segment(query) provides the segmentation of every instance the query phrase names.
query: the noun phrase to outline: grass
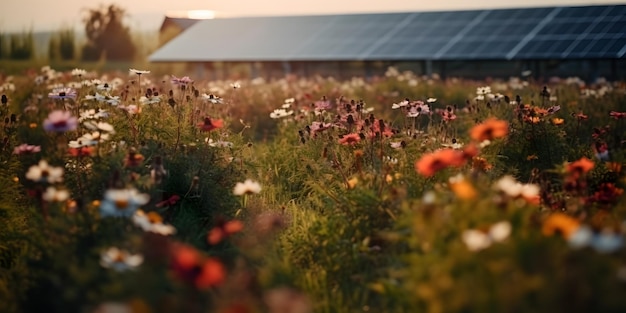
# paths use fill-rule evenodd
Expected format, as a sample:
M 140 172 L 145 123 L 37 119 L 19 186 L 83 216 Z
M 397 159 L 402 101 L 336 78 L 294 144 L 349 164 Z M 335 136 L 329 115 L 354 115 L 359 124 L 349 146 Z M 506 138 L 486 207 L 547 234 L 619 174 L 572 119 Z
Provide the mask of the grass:
M 7 119 L 0 132 L 5 141 L 1 152 L 0 195 L 0 302 L 10 303 L 7 312 L 51 311 L 94 312 L 112 304 L 147 312 L 485 312 L 622 311 L 626 306 L 621 293 L 625 283 L 623 174 L 625 117 L 618 109 L 625 100 L 624 83 L 581 84 L 564 81 L 547 84 L 550 95 L 541 95 L 544 86 L 508 81 L 443 80 L 390 71 L 390 75 L 373 81 L 357 78 L 346 81 L 318 77 L 265 81 L 191 81 L 177 84 L 158 74 L 163 68 L 139 75 L 127 72 L 129 68 L 151 69 L 145 65 L 105 63 L 94 64 L 50 64 L 54 70 L 21 75 L 29 64 L 11 63 L 2 69 L 15 74 L 12 81 L 1 81 L 8 102 L 0 108 Z M 42 127 L 52 111 L 62 111 L 83 119 L 72 129 L 58 133 Z M 51 184 L 26 174 L 42 160 L 63 169 L 63 180 Z M 75 87 L 76 98 L 55 99 L 52 84 Z M 249 178 L 262 189 L 234 195 L 234 186 Z M 14 154 L 14 149 L 23 143 L 39 146 L 42 152 Z M 117 84 L 111 89 L 86 83 L 94 79 Z M 67 200 L 61 193 L 49 198 L 50 187 L 70 192 Z M 72 77 L 70 71 L 77 67 L 88 70 L 82 77 Z M 106 254 L 112 246 L 125 252 Z M 141 255 L 141 261 L 133 263 L 131 255 Z M 150 218 L 141 221 L 139 208 Z M 140 97 L 154 98 L 150 105 Z M 84 119 L 107 124 L 88 124 Z

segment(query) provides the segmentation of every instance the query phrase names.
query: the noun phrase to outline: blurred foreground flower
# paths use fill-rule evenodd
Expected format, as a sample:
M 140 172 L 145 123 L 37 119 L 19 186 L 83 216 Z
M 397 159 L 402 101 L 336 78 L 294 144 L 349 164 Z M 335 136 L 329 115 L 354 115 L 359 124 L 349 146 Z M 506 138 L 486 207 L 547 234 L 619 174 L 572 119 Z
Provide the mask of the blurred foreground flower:
M 48 187 L 42 196 L 42 199 L 47 202 L 62 202 L 68 199 L 70 195 L 69 191 L 56 189 L 55 187 Z
M 121 250 L 115 247 L 112 247 L 102 253 L 100 263 L 103 267 L 108 268 L 112 268 L 118 271 L 132 270 L 136 268 L 143 263 L 143 256 L 139 254 L 131 254 L 125 250 Z
M 587 173 L 593 169 L 595 165 L 593 161 L 585 157 L 583 157 L 576 161 L 570 163 L 566 165 L 566 171 L 572 178 L 577 179 L 581 176 Z
M 30 167 L 26 174 L 26 178 L 33 181 L 37 182 L 52 183 L 62 182 L 63 180 L 64 169 L 61 167 L 56 167 L 50 166 L 46 160 L 40 160 L 38 165 L 34 165 Z
M 76 117 L 73 117 L 69 111 L 55 110 L 50 113 L 43 123 L 44 130 L 51 132 L 61 132 L 72 131 L 76 129 L 78 122 Z
M 175 233 L 176 229 L 172 225 L 168 225 L 163 223 L 163 218 L 156 212 L 149 212 L 147 213 L 140 209 L 138 209 L 133 216 L 132 219 L 134 223 L 145 231 L 155 233 L 162 235 L 171 235 Z
M 218 219 L 216 226 L 211 229 L 208 233 L 207 239 L 210 245 L 214 245 L 220 242 L 226 238 L 236 233 L 240 232 L 243 228 L 243 224 L 241 221 L 237 220 L 226 221 L 222 219 Z
M 473 185 L 461 174 L 450 178 L 449 183 L 450 189 L 454 192 L 457 197 L 461 199 L 468 200 L 475 198 L 477 196 L 477 192 Z
M 136 189 L 132 188 L 126 189 L 108 189 L 105 193 L 104 199 L 100 202 L 100 212 L 102 217 L 106 217 L 110 216 L 117 217 L 131 217 L 139 207 L 149 202 L 149 195 L 140 193 Z
M 507 221 L 502 221 L 492 225 L 486 232 L 481 230 L 475 229 L 471 229 L 464 231 L 462 235 L 462 239 L 465 244 L 470 251 L 479 251 L 485 249 L 489 247 L 494 243 L 503 241 L 508 238 L 512 230 L 511 224 Z
M 502 120 L 498 120 L 494 118 L 491 118 L 486 120 L 482 123 L 475 126 L 470 130 L 470 137 L 474 140 L 478 142 L 482 142 L 486 140 L 491 140 L 504 137 L 508 134 L 508 123 Z
M 312 304 L 306 295 L 294 289 L 287 287 L 281 287 L 279 288 L 271 289 L 265 293 L 264 298 L 265 303 L 268 307 L 270 313 L 313 313 Z
M 538 205 L 540 201 L 540 186 L 533 184 L 523 184 L 519 182 L 509 175 L 506 175 L 501 178 L 495 182 L 494 187 L 497 191 L 498 190 L 507 196 L 512 199 L 522 198 L 529 203 Z
M 544 235 L 551 236 L 558 232 L 564 237 L 572 248 L 583 248 L 589 246 L 600 253 L 611 253 L 620 249 L 623 245 L 624 239 L 622 234 L 611 229 L 606 228 L 599 232 L 594 232 L 589 226 L 581 224 L 579 220 L 562 213 L 553 213 L 543 223 L 542 231 Z
M 252 194 L 259 193 L 261 190 L 261 185 L 257 182 L 253 181 L 250 179 L 246 179 L 243 183 L 239 182 L 236 184 L 233 190 L 233 194 L 239 196 L 248 194 Z
M 32 154 L 37 153 L 41 151 L 41 147 L 36 145 L 22 144 L 14 148 L 13 153 L 14 154 L 19 155 Z
M 202 256 L 199 251 L 192 247 L 184 245 L 178 245 L 173 248 L 172 253 L 172 260 L 171 265 L 175 275 L 185 282 L 190 284 L 199 289 L 204 289 L 216 286 L 220 284 L 224 281 L 226 275 L 224 267 L 220 261 L 214 258 Z
M 415 163 L 415 168 L 418 173 L 426 177 L 432 176 L 439 171 L 451 166 L 458 167 L 463 166 L 466 162 L 468 157 L 473 157 L 473 155 L 467 155 L 464 151 L 448 148 L 435 151 L 431 153 L 425 154 Z

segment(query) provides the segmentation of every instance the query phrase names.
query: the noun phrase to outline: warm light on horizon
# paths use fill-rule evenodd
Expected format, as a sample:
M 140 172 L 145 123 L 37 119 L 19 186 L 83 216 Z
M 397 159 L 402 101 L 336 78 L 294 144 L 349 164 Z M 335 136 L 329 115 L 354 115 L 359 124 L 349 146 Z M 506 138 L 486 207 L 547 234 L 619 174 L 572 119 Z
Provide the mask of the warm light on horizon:
M 209 10 L 182 10 L 178 11 L 167 11 L 166 16 L 177 18 L 201 19 L 211 19 L 215 18 L 215 11 Z

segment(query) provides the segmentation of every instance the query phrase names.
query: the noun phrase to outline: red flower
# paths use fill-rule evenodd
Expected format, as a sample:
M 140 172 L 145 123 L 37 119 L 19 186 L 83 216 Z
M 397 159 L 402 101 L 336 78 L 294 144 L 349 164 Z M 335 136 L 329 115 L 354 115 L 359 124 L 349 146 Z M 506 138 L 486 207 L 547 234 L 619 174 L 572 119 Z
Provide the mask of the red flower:
M 243 228 L 243 223 L 238 220 L 225 221 L 220 219 L 215 227 L 210 230 L 207 237 L 208 242 L 212 245 L 214 245 L 220 242 L 231 235 L 240 232 Z
M 615 203 L 622 194 L 624 190 L 616 187 L 614 183 L 602 183 L 599 188 L 592 196 L 587 199 L 588 202 L 595 202 L 601 204 L 611 204 Z
M 611 111 L 609 114 L 611 118 L 617 119 L 626 118 L 626 112 L 621 112 Z
M 184 245 L 178 245 L 173 248 L 172 262 L 171 265 L 175 275 L 180 279 L 194 286 L 199 289 L 204 289 L 216 286 L 222 283 L 225 278 L 225 269 L 222 263 L 217 259 L 209 257 L 203 257 L 195 248 Z
M 205 117 L 203 123 L 198 124 L 198 125 L 201 130 L 206 132 L 214 130 L 214 129 L 223 128 L 223 120 L 221 119 L 212 120 L 210 117 Z
M 83 156 L 90 156 L 94 155 L 95 151 L 94 147 L 90 146 L 85 146 L 87 147 L 74 148 L 70 148 L 68 149 L 68 153 L 72 156 L 76 157 Z

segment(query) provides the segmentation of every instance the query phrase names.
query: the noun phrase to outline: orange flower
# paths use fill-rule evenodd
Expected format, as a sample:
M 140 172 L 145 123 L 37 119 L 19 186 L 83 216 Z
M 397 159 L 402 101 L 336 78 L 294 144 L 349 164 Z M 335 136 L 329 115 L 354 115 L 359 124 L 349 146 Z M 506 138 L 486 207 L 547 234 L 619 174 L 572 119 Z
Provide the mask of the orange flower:
M 222 263 L 216 259 L 212 258 L 207 258 L 203 263 L 201 267 L 201 272 L 195 280 L 195 284 L 197 288 L 201 289 L 205 289 L 210 287 L 219 285 L 223 281 L 225 277 L 225 271 L 224 267 Z
M 553 125 L 558 126 L 563 124 L 564 123 L 564 119 L 560 118 L 553 118 L 552 121 Z
M 561 233 L 566 239 L 570 237 L 580 226 L 580 222 L 577 220 L 565 214 L 561 213 L 554 213 L 549 216 L 544 222 L 542 228 L 543 235 L 550 236 L 554 235 L 557 231 Z
M 470 137 L 474 140 L 480 142 L 487 140 L 492 140 L 498 138 L 505 137 L 508 133 L 508 123 L 502 120 L 498 120 L 494 118 L 491 118 L 486 120 L 482 123 L 475 126 L 470 130 Z
M 461 199 L 468 200 L 475 198 L 477 196 L 477 192 L 471 183 L 461 176 L 458 176 L 450 178 L 449 183 L 450 189 L 454 192 L 457 197 Z
M 487 171 L 492 169 L 492 165 L 484 158 L 480 157 L 476 157 L 472 158 L 472 167 L 474 170 L 481 171 Z
M 594 162 L 589 159 L 585 157 L 582 157 L 582 158 L 576 161 L 569 163 L 566 167 L 566 171 L 571 174 L 577 177 L 580 175 L 588 173 L 590 170 L 594 168 Z
M 226 221 L 220 220 L 215 227 L 210 230 L 207 237 L 208 241 L 211 245 L 215 245 L 231 235 L 240 232 L 243 228 L 243 224 L 241 221 L 237 220 Z
M 605 165 L 608 170 L 612 172 L 619 173 L 621 173 L 622 168 L 622 164 L 618 162 L 606 162 Z
M 352 133 L 350 134 L 345 135 L 341 138 L 340 138 L 338 142 L 341 144 L 346 145 L 353 145 L 359 142 L 360 142 L 361 139 L 358 133 Z
M 465 164 L 466 160 L 462 151 L 451 149 L 443 149 L 427 154 L 423 155 L 422 158 L 415 163 L 415 167 L 417 172 L 422 175 L 428 177 L 433 176 L 437 172 L 450 166 L 454 166 L 459 167 Z
M 219 260 L 212 258 L 204 258 L 195 248 L 185 245 L 178 245 L 173 248 L 173 252 L 171 265 L 176 276 L 182 280 L 193 285 L 200 290 L 219 285 L 225 278 L 225 269 L 223 265 Z
M 462 148 L 463 156 L 466 159 L 471 159 L 479 154 L 479 150 L 476 144 L 471 143 Z
M 223 120 L 221 119 L 212 120 L 210 117 L 205 117 L 203 123 L 197 124 L 200 128 L 200 130 L 206 132 L 214 130 L 214 129 L 223 128 Z

